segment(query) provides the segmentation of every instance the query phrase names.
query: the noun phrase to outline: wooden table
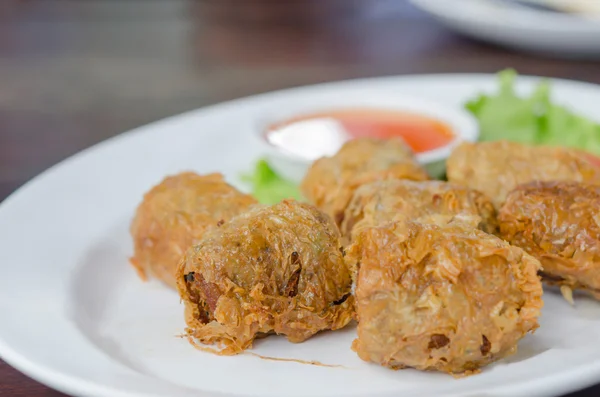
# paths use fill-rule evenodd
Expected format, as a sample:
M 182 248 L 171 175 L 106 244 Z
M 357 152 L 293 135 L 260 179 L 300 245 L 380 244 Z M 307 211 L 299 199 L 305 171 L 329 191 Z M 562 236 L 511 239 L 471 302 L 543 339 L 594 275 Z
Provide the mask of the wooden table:
M 335 80 L 374 76 L 415 73 L 461 72 L 494 72 L 506 67 L 515 67 L 522 73 L 577 79 L 600 83 L 600 65 L 590 62 L 546 59 L 511 52 L 456 36 L 402 0 L 84 0 L 2 0 L 0 6 L 0 200 L 47 167 L 82 149 L 129 129 L 168 116 L 217 102 L 282 88 Z M 48 397 L 61 395 L 20 374 L 0 360 L 0 396 Z M 600 395 L 599 386 L 571 396 L 588 397 Z

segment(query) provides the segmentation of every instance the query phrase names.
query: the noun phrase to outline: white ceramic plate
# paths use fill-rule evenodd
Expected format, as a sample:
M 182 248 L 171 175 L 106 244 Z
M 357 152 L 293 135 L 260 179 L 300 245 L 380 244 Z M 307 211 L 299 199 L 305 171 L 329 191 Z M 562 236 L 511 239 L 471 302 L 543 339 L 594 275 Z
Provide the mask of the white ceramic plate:
M 587 18 L 565 14 L 536 10 L 504 0 L 411 0 L 415 5 L 427 12 L 451 28 L 463 34 L 516 49 L 566 56 L 587 57 L 600 57 L 600 20 L 596 18 Z
M 539 331 L 523 340 L 517 354 L 485 369 L 480 375 L 457 380 L 447 375 L 410 370 L 393 371 L 363 362 L 349 349 L 356 330 L 351 327 L 339 332 L 324 333 L 302 344 L 291 344 L 281 337 L 269 337 L 256 343 L 255 352 L 268 356 L 319 361 L 344 367 L 332 368 L 264 360 L 252 355 L 221 357 L 198 351 L 177 336 L 184 328 L 182 309 L 177 294 L 155 282 L 142 283 L 126 260 L 132 251 L 128 228 L 131 216 L 143 193 L 166 175 L 189 169 L 201 172 L 222 171 L 234 184 L 240 172 L 247 171 L 264 149 L 252 128 L 258 116 L 284 105 L 289 98 L 334 91 L 343 96 L 361 89 L 364 95 L 395 92 L 458 106 L 481 90 L 495 86 L 492 76 L 407 76 L 336 83 L 272 93 L 206 108 L 149 125 L 99 144 L 55 166 L 23 187 L 0 205 L 0 356 L 11 364 L 36 379 L 65 392 L 83 396 L 229 397 L 234 396 L 288 397 L 365 396 L 554 396 L 590 385 L 600 379 L 600 304 L 581 297 L 573 309 L 555 293 L 548 293 Z M 554 85 L 557 99 L 584 114 L 597 117 L 600 87 L 557 80 Z M 528 90 L 534 80 L 521 78 L 519 88 Z

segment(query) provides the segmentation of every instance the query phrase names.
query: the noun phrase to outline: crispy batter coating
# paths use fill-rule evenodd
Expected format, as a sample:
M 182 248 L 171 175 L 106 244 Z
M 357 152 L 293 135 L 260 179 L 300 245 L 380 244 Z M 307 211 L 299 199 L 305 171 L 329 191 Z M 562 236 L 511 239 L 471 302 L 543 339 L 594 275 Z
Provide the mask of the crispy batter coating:
M 576 182 L 536 182 L 520 186 L 509 194 L 505 203 L 499 212 L 500 236 L 514 245 L 521 247 L 541 261 L 544 277 L 549 283 L 567 286 L 573 289 L 584 289 L 593 294 L 596 299 L 600 299 L 600 187 Z
M 352 347 L 362 359 L 395 369 L 410 367 L 422 370 L 435 370 L 455 374 L 469 374 L 490 363 L 515 352 L 519 340 L 526 334 L 536 329 L 542 305 L 542 286 L 537 274 L 540 265 L 537 260 L 522 250 L 465 223 L 455 221 L 442 226 L 412 222 L 398 222 L 363 230 L 348 251 L 347 260 L 352 264 L 360 263 L 356 293 L 358 324 L 358 337 Z
M 179 266 L 177 274 L 178 289 L 186 307 L 188 334 L 205 344 L 219 343 L 224 348 L 219 354 L 236 354 L 250 347 L 254 339 L 265 334 L 274 333 L 285 335 L 291 342 L 302 342 L 320 331 L 343 328 L 353 317 L 353 301 L 351 294 L 351 274 L 343 259 L 337 228 L 327 216 L 311 205 L 287 200 L 271 207 L 256 208 L 235 218 L 221 227 L 208 232 L 202 242 L 189 250 Z
M 363 185 L 356 190 L 350 203 L 346 209 L 341 228 L 342 233 L 346 236 L 356 235 L 362 229 L 366 227 L 377 226 L 393 221 L 418 219 L 423 223 L 437 223 L 439 219 L 430 219 L 442 217 L 446 224 L 456 215 L 467 215 L 478 216 L 482 219 L 479 228 L 489 233 L 496 233 L 497 227 L 496 212 L 492 203 L 484 194 L 464 186 L 438 181 L 383 180 Z
M 185 172 L 167 178 L 147 192 L 138 208 L 130 230 L 134 243 L 134 254 L 131 260 L 143 280 L 152 275 L 174 288 L 176 287 L 175 274 L 179 260 L 189 247 L 200 240 L 207 229 L 225 221 L 246 210 L 257 201 L 250 196 L 243 194 L 225 182 L 221 174 L 211 174 L 203 176 L 190 172 Z
M 301 189 L 305 197 L 335 220 L 338 227 L 343 219 L 344 211 L 354 192 L 360 185 L 379 180 L 396 179 L 426 180 L 430 178 L 425 170 L 418 164 L 410 148 L 400 139 L 383 140 L 371 138 L 361 138 L 347 142 L 334 157 L 324 157 L 314 162 L 302 182 Z
M 465 185 L 482 192 L 491 198 L 498 209 L 503 203 L 508 193 L 518 185 L 538 180 L 574 181 L 600 184 L 600 169 L 590 163 L 586 153 L 571 148 L 542 146 L 531 146 L 505 141 L 495 141 L 493 142 L 465 143 L 456 148 L 447 160 L 447 175 L 450 182 Z

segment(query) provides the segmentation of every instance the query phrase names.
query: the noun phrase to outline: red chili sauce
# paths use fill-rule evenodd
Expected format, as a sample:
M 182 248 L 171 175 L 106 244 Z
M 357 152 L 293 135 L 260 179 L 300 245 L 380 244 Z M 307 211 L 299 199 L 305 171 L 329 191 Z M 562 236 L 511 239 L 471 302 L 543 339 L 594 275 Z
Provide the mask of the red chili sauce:
M 267 140 L 273 144 L 283 147 L 287 150 L 299 152 L 305 156 L 310 155 L 311 145 L 332 146 L 331 148 L 322 148 L 326 153 L 335 152 L 344 141 L 354 138 L 367 137 L 373 137 L 387 139 L 395 137 L 402 137 L 411 148 L 417 153 L 425 152 L 445 146 L 454 139 L 454 135 L 450 127 L 442 121 L 421 114 L 372 108 L 350 108 L 309 114 L 301 115 L 270 126 L 266 134 Z M 339 146 L 334 148 L 337 142 Z

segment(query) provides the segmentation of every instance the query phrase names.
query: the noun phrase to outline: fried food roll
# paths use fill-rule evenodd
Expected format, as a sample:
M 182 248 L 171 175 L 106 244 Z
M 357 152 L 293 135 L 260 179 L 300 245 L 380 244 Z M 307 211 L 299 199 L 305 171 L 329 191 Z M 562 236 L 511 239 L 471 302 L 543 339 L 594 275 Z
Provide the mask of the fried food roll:
M 411 149 L 400 139 L 383 140 L 371 138 L 361 138 L 349 141 L 332 157 L 324 157 L 314 162 L 302 182 L 301 189 L 305 197 L 335 220 L 338 226 L 342 223 L 345 209 L 354 192 L 360 185 L 379 180 L 396 179 L 426 180 L 430 178 L 425 170 L 418 164 Z
M 543 279 L 549 283 L 561 285 L 566 299 L 571 300 L 570 289 L 582 289 L 591 293 L 596 299 L 600 299 L 600 186 L 571 182 L 535 182 L 520 186 L 509 194 L 499 213 L 500 236 L 511 243 L 522 248 L 540 260 L 543 267 Z
M 587 153 L 574 149 L 560 147 L 540 146 L 531 146 L 505 141 L 496 141 L 492 142 L 465 143 L 456 148 L 447 160 L 447 175 L 450 182 L 465 185 L 480 191 L 489 196 L 498 209 L 503 203 L 508 193 L 518 185 L 538 180 L 543 181 L 553 180 L 560 181 L 573 181 L 600 184 L 600 169 L 588 161 L 589 157 Z
M 467 375 L 490 363 L 515 352 L 520 339 L 538 327 L 537 319 L 543 306 L 541 282 L 538 277 L 539 261 L 523 251 L 494 236 L 473 228 L 472 224 L 454 221 L 442 226 L 412 222 L 398 222 L 363 230 L 349 249 L 346 257 L 350 264 L 360 264 L 356 291 L 358 326 L 358 337 L 352 347 L 362 359 L 394 369 L 410 367 L 422 370 L 435 370 L 457 375 Z
M 187 253 L 179 266 L 177 274 L 178 290 L 185 304 L 188 335 L 205 344 L 218 344 L 223 348 L 219 354 L 236 354 L 250 347 L 255 338 L 272 333 L 284 335 L 292 342 L 301 342 L 321 331 L 343 328 L 353 317 L 353 303 L 351 274 L 343 259 L 338 230 L 327 216 L 311 205 L 287 200 L 271 207 L 256 208 L 207 233 L 202 241 Z
M 366 227 L 377 226 L 393 221 L 419 219 L 423 223 L 437 223 L 437 219 L 431 219 L 440 217 L 444 219 L 446 224 L 453 217 L 457 215 L 479 216 L 481 221 L 478 227 L 489 233 L 496 233 L 497 227 L 496 212 L 492 203 L 484 194 L 464 186 L 438 181 L 383 180 L 363 185 L 356 190 L 350 203 L 346 209 L 341 228 L 342 233 L 349 237 L 355 235 L 362 229 Z
M 206 230 L 243 212 L 257 202 L 252 197 L 242 193 L 226 183 L 221 174 L 211 174 L 203 176 L 190 172 L 187 172 L 168 177 L 145 194 L 142 202 L 138 207 L 130 229 L 134 244 L 134 254 L 130 261 L 144 280 L 150 275 L 172 287 L 176 287 L 175 274 L 179 260 L 188 248 L 202 238 Z

